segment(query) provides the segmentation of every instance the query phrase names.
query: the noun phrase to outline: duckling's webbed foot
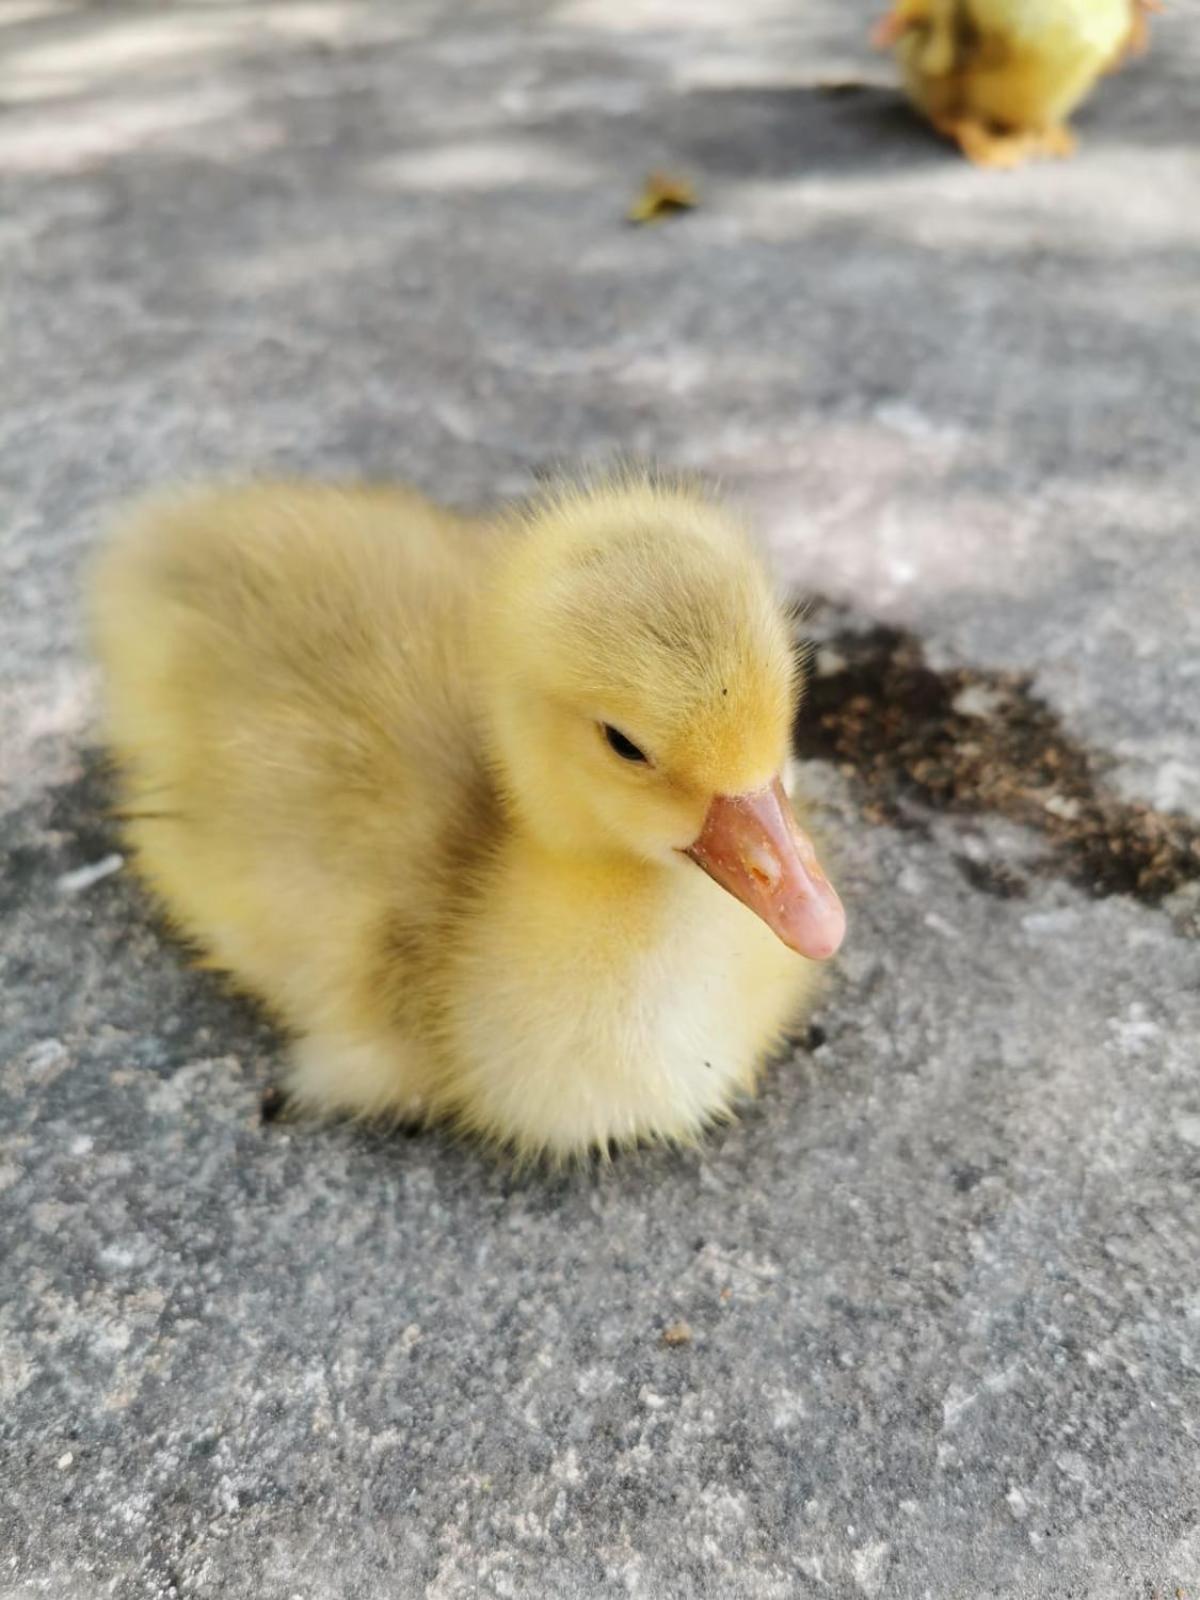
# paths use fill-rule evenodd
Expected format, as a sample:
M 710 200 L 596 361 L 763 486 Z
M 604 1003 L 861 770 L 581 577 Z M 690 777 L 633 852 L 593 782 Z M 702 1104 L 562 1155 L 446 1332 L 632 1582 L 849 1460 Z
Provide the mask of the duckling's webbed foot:
M 1078 146 L 1078 137 L 1064 124 L 1057 124 L 1042 130 L 1038 136 L 1037 154 L 1054 159 L 1069 159 L 1076 153 Z
M 936 131 L 957 144 L 963 155 L 975 165 L 1000 170 L 1011 169 L 1021 164 L 1025 157 L 1024 140 L 1010 134 L 997 134 L 983 122 L 968 118 L 945 118 L 935 122 Z
M 1073 133 L 1062 123 L 1038 130 L 998 129 L 975 118 L 947 118 L 936 122 L 937 131 L 956 142 L 964 155 L 975 165 L 996 170 L 1010 170 L 1038 157 L 1067 158 L 1075 152 L 1078 143 Z

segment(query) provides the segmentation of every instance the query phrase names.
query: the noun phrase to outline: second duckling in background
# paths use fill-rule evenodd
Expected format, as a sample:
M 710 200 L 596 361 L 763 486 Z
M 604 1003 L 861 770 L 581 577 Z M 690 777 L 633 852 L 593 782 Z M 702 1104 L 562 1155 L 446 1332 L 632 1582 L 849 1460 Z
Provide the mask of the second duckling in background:
M 92 598 L 107 684 L 110 744 L 119 761 L 135 861 L 183 933 L 271 1008 L 295 1036 L 286 1089 L 302 1108 L 381 1119 L 444 1118 L 528 1156 L 572 1157 L 614 1141 L 693 1138 L 747 1088 L 811 996 L 815 968 L 843 939 L 844 914 L 782 787 L 800 684 L 787 615 L 739 519 L 695 489 L 645 476 L 552 491 L 526 508 L 481 523 L 440 509 L 409 489 L 267 484 L 163 499 L 132 516 L 101 557 Z
M 1158 0 L 892 0 L 890 12 L 873 32 L 876 44 L 895 47 L 909 97 L 939 132 L 956 141 L 965 155 L 980 166 L 1010 167 L 1036 156 L 1069 156 L 1076 142 L 1066 122 L 1104 73 L 1146 46 L 1148 12 L 1159 9 Z

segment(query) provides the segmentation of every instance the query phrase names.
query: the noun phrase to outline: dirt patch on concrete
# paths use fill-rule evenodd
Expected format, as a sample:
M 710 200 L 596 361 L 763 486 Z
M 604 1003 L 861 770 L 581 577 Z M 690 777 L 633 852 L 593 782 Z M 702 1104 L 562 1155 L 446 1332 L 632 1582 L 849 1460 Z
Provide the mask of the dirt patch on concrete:
M 1096 896 L 1127 894 L 1153 906 L 1200 876 L 1200 825 L 1191 818 L 1120 798 L 1102 779 L 1106 760 L 1070 739 L 1052 710 L 1032 693 L 1028 676 L 969 668 L 936 671 L 927 663 L 920 639 L 902 630 L 878 626 L 863 631 L 841 630 L 817 647 L 796 739 L 800 756 L 834 761 L 860 788 L 865 815 L 876 821 L 919 827 L 922 812 L 994 813 L 1039 831 L 1051 848 L 1036 868 L 1056 872 Z M 1008 866 L 962 860 L 962 870 L 975 887 L 1009 898 L 1024 892 L 1023 879 Z

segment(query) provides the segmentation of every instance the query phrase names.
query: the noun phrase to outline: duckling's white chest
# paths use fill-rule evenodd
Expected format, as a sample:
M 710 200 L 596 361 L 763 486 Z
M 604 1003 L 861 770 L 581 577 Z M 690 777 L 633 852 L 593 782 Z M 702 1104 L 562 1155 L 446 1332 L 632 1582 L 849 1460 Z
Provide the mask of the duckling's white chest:
M 756 918 L 687 863 L 653 882 L 620 880 L 582 885 L 561 874 L 514 873 L 495 882 L 468 936 L 466 958 L 455 966 L 448 1041 L 458 1105 L 467 1122 L 523 1148 L 566 1154 L 609 1142 L 655 1137 L 688 1138 L 725 1109 L 738 1089 L 750 1086 L 758 1062 L 777 1039 L 812 983 L 812 966 L 784 948 Z

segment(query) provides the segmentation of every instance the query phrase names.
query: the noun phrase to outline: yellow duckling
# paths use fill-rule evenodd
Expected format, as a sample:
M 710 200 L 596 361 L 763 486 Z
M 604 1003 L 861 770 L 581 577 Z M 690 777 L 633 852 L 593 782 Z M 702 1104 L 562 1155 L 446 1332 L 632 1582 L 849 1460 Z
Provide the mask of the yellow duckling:
M 1159 9 L 1158 0 L 893 0 L 891 11 L 874 32 L 875 43 L 896 48 L 909 97 L 939 132 L 956 141 L 965 155 L 978 164 L 1008 168 L 1036 155 L 1070 156 L 1076 145 L 1066 121 L 1104 72 L 1116 66 L 1126 54 L 1145 48 L 1148 12 Z
M 552 492 L 524 510 L 476 524 L 403 489 L 268 484 L 152 503 L 131 518 L 100 558 L 93 594 L 97 639 L 107 677 L 110 744 L 120 763 L 135 859 L 182 931 L 267 1004 L 297 1037 L 285 1087 L 303 1109 L 392 1119 L 445 1118 L 526 1155 L 573 1156 L 615 1141 L 692 1138 L 745 1088 L 813 989 L 814 963 L 838 948 L 845 916 L 781 787 L 798 687 L 787 619 L 741 526 L 695 490 L 642 477 Z

